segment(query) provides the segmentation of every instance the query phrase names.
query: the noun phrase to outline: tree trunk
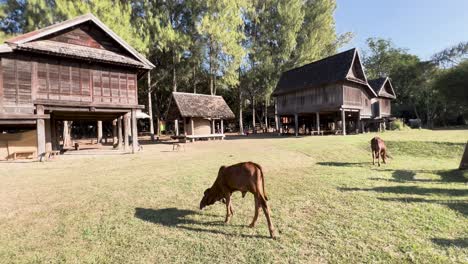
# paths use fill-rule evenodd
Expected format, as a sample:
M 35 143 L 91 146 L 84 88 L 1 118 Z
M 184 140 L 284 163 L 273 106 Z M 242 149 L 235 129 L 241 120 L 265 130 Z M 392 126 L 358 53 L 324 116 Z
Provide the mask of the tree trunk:
M 197 93 L 196 84 L 197 84 L 196 81 L 196 75 L 195 64 L 192 68 L 193 80 L 193 93 L 195 94 Z
M 265 122 L 265 132 L 268 132 L 269 127 L 268 126 L 268 105 L 267 96 L 265 96 L 265 106 L 264 110 Z
M 151 78 L 150 71 L 148 71 L 148 90 L 147 94 L 148 98 L 148 111 L 150 118 L 149 117 L 150 129 L 150 133 L 151 141 L 154 141 L 154 124 L 153 120 L 152 101 L 152 93 L 151 82 Z
M 173 92 L 177 92 L 177 87 L 176 70 L 176 55 L 174 51 L 173 54 Z
M 256 116 L 255 109 L 255 102 L 253 97 L 252 100 L 252 127 L 254 135 L 256 133 L 255 124 L 255 114 Z
M 211 45 L 211 41 L 210 44 L 209 59 L 209 63 L 210 71 L 209 69 L 210 80 L 210 84 L 209 82 L 210 88 L 210 94 L 213 95 L 214 95 L 214 79 L 213 62 L 213 47 Z
M 242 94 L 240 84 L 239 86 L 239 133 L 240 135 L 244 135 L 243 122 L 243 113 Z

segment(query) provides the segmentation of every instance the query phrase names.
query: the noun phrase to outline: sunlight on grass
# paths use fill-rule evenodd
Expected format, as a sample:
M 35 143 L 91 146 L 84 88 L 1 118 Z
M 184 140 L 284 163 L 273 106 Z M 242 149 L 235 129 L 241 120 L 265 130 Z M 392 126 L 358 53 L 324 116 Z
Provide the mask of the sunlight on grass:
M 386 132 L 378 135 L 388 142 L 388 147 L 393 159 L 380 167 L 372 166 L 369 143 L 374 134 L 347 136 L 286 137 L 266 139 L 251 138 L 187 144 L 186 151 L 172 152 L 169 144 L 146 145 L 143 152 L 136 155 L 94 156 L 61 156 L 58 161 L 43 163 L 0 163 L 0 263 L 46 262 L 125 263 L 171 263 L 175 262 L 222 263 L 256 262 L 260 263 L 367 262 L 399 263 L 406 262 L 443 263 L 466 263 L 468 259 L 468 197 L 467 172 L 457 170 L 468 134 L 466 130 L 439 131 L 411 130 L 398 132 Z M 223 224 L 225 207 L 218 203 L 200 212 L 198 205 L 204 191 L 214 181 L 219 166 L 249 160 L 259 163 L 264 167 L 267 192 L 272 210 L 272 219 L 281 237 L 277 240 L 270 240 L 264 214 L 260 214 L 257 227 L 252 229 L 247 227 L 253 216 L 253 198 L 249 193 L 244 199 L 236 192 L 233 199 L 234 217 L 229 225 Z

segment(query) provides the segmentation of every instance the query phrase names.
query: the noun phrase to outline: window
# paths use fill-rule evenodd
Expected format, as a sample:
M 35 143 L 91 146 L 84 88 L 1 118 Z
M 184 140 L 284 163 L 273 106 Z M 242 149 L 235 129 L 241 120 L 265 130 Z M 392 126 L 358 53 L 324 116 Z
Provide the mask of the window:
M 301 95 L 300 100 L 301 105 L 304 105 L 305 101 L 305 97 L 303 95 L 302 97 Z
M 365 99 L 365 105 L 367 108 L 368 104 L 368 99 Z
M 282 106 L 286 106 L 287 102 L 287 98 L 285 95 L 282 99 Z

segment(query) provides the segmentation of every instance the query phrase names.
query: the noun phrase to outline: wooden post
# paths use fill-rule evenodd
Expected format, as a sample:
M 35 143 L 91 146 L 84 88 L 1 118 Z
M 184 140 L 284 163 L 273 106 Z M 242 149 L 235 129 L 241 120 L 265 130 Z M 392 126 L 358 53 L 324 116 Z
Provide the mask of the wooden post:
M 102 121 L 98 120 L 100 121 L 97 121 L 97 142 L 99 143 L 103 143 L 103 136 Z
M 51 123 L 51 119 L 46 119 L 44 120 L 45 128 L 45 151 L 48 152 L 52 151 L 52 138 Z
M 45 123 L 44 119 L 37 119 L 36 123 L 37 125 L 36 131 L 37 135 L 37 155 L 40 159 L 44 154 L 45 156 L 46 146 Z M 43 105 L 37 105 L 36 110 L 36 114 L 39 115 L 43 115 L 44 113 L 44 109 Z
M 67 121 L 63 121 L 63 148 L 68 147 L 71 145 L 70 130 L 70 126 L 69 128 L 70 123 Z
M 131 113 L 132 137 L 132 154 L 137 152 L 138 150 L 138 135 L 137 124 L 136 113 L 136 109 L 132 109 Z
M 345 135 L 346 135 L 346 124 L 345 109 L 341 109 L 342 125 L 342 134 Z
M 175 132 L 176 136 L 179 136 L 179 123 L 177 118 L 174 122 L 175 130 Z
M 191 135 L 195 135 L 194 125 L 194 121 L 193 118 L 190 118 L 190 121 L 191 125 L 190 123 L 191 127 Z
M 298 114 L 296 114 L 298 113 L 294 114 L 295 124 L 295 135 L 297 138 L 298 134 Z
M 220 121 L 220 124 L 221 134 L 224 134 L 224 123 L 222 118 Z
M 112 125 L 113 131 L 112 129 L 113 137 L 113 147 L 114 149 L 117 148 L 117 143 L 118 145 L 117 138 L 117 119 L 115 119 L 112 121 Z
M 56 136 L 57 138 L 56 131 L 56 121 L 51 116 L 50 122 L 51 140 L 51 144 L 52 150 L 56 150 L 58 149 L 57 144 Z
M 320 132 L 320 116 L 319 112 L 316 112 L 316 129 L 318 132 L 318 136 Z
M 363 133 L 367 132 L 365 130 L 365 126 L 364 121 L 361 120 L 361 129 L 362 133 Z
M 118 143 L 117 147 L 120 151 L 122 148 L 122 143 L 123 139 L 122 130 L 122 118 L 121 116 L 117 118 L 118 122 L 117 124 L 118 134 Z
M 215 134 L 215 121 L 214 118 L 211 122 L 212 127 L 211 130 L 211 134 Z
M 130 114 L 128 113 L 127 112 L 124 116 L 124 151 L 129 151 L 129 143 L 130 127 Z

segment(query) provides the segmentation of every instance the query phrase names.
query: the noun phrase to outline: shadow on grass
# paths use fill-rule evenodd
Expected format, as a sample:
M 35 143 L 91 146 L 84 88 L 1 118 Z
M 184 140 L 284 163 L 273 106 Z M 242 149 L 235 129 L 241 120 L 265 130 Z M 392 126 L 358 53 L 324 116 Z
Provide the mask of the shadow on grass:
M 372 162 L 317 162 L 317 165 L 325 166 L 344 167 L 362 167 L 367 166 L 372 164 Z
M 363 188 L 338 188 L 338 190 L 343 191 L 369 191 L 385 193 L 405 194 L 418 195 L 429 195 L 434 194 L 452 196 L 468 196 L 468 190 L 460 189 L 455 189 L 433 188 L 421 188 L 417 186 L 389 186 L 387 187 Z
M 416 183 L 420 182 L 429 183 L 438 183 L 436 182 L 444 183 L 448 182 L 457 183 L 457 182 L 462 183 L 468 183 L 468 171 L 458 170 L 459 169 L 447 170 L 394 170 L 384 169 L 381 171 L 391 171 L 393 179 L 373 178 L 369 178 L 372 180 L 381 180 L 393 182 L 412 182 Z M 441 179 L 416 179 L 415 176 L 419 173 L 425 173 L 438 175 Z
M 468 248 L 468 238 L 452 239 L 433 238 L 432 241 L 434 243 L 440 246 L 447 247 L 453 246 L 461 248 Z
M 468 201 L 458 200 L 438 200 L 419 198 L 406 197 L 404 198 L 378 198 L 379 200 L 384 201 L 391 202 L 412 203 L 431 203 L 443 205 L 448 207 L 452 210 L 457 211 L 466 216 L 468 216 Z
M 189 216 L 198 215 L 202 215 L 196 211 L 190 210 L 186 210 L 175 208 L 154 209 L 142 208 L 135 208 L 135 217 L 147 222 L 150 222 L 155 224 L 159 224 L 164 226 L 177 228 L 186 230 L 194 232 L 203 232 L 215 234 L 220 234 L 228 236 L 237 236 L 251 238 L 269 238 L 268 236 L 237 234 L 228 233 L 220 230 L 215 230 L 204 228 L 192 227 L 186 225 L 199 225 L 208 227 L 211 226 L 231 226 L 244 227 L 240 225 L 225 224 L 221 221 L 215 221 L 207 222 L 199 221 L 188 218 Z M 206 216 L 214 216 L 216 215 L 211 215 L 203 214 Z

